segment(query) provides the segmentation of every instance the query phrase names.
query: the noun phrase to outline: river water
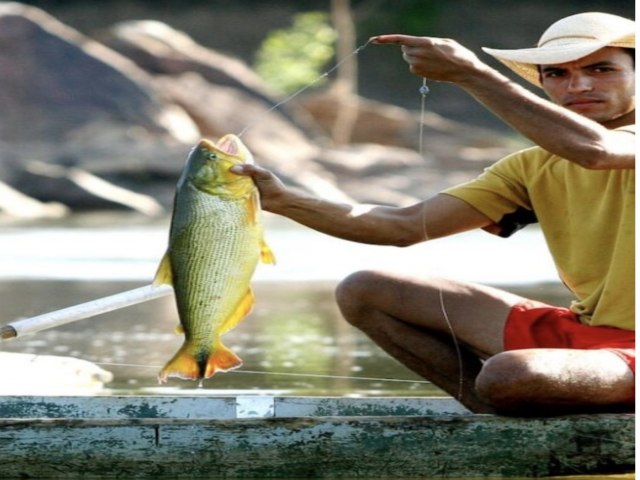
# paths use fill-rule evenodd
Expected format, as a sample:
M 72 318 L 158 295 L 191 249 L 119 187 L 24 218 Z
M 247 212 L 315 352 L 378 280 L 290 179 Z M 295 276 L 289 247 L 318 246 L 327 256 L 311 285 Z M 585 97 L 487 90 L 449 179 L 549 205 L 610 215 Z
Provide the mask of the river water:
M 427 273 L 503 286 L 528 296 L 552 302 L 567 302 L 566 290 L 559 285 L 539 231 L 530 227 L 507 241 L 479 231 L 407 248 L 365 246 L 331 238 L 279 218 L 266 216 L 267 239 L 277 258 L 277 266 L 259 265 L 254 284 L 257 300 L 253 313 L 234 330 L 225 335 L 225 343 L 245 361 L 241 369 L 209 378 L 200 389 L 192 382 L 172 379 L 163 387 L 157 384 L 156 373 L 182 343 L 174 331 L 178 321 L 173 300 L 170 296 L 2 343 L 1 351 L 68 356 L 88 360 L 113 373 L 113 379 L 105 393 L 184 394 L 239 394 L 248 392 L 306 395 L 438 395 L 443 393 L 396 362 L 341 318 L 333 298 L 333 290 L 339 279 L 361 268 L 377 268 L 416 274 Z M 76 216 L 61 223 L 30 225 L 4 225 L 0 230 L 0 324 L 70 306 L 150 283 L 167 241 L 168 219 L 150 221 L 127 215 L 95 215 Z
M 403 249 L 359 245 L 328 237 L 273 217 L 266 217 L 267 238 L 277 257 L 277 266 L 259 266 L 253 285 L 257 299 L 253 314 L 224 337 L 226 344 L 245 360 L 242 369 L 215 375 L 199 388 L 192 382 L 173 379 L 161 387 L 156 380 L 157 372 L 181 344 L 181 337 L 174 333 L 178 320 L 173 298 L 169 296 L 1 343 L 0 351 L 87 359 L 113 374 L 113 380 L 99 393 L 108 395 L 137 394 L 233 395 L 250 394 L 352 396 L 436 396 L 445 394 L 398 363 L 340 317 L 332 293 L 338 281 L 350 272 L 365 268 L 379 268 L 415 274 L 426 273 L 498 285 L 526 296 L 562 304 L 570 300 L 565 289 L 559 284 L 539 231 L 529 227 L 509 241 L 478 232 Z M 149 284 L 166 246 L 169 219 L 151 221 L 128 215 L 95 215 L 75 216 L 60 223 L 0 226 L 0 325 Z M 74 380 L 47 370 L 47 380 L 41 375 L 12 376 L 11 386 L 22 390 L 0 389 L 0 393 L 60 394 L 60 385 Z M 13 369 L 13 364 L 0 362 L 0 378 L 4 369 Z M 620 477 L 593 476 L 590 480 L 613 480 Z M 45 383 L 44 389 L 32 388 Z M 620 478 L 631 480 L 631 474 Z

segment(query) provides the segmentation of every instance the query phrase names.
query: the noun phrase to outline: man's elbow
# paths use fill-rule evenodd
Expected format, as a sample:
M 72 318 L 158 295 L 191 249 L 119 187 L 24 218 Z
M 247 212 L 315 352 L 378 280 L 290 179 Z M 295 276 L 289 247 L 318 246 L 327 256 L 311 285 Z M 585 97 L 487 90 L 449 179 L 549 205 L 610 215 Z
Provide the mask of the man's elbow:
M 612 152 L 612 150 L 601 145 L 589 145 L 578 154 L 573 161 L 585 169 L 594 170 L 627 169 L 631 169 L 635 168 L 635 153 L 623 154 Z

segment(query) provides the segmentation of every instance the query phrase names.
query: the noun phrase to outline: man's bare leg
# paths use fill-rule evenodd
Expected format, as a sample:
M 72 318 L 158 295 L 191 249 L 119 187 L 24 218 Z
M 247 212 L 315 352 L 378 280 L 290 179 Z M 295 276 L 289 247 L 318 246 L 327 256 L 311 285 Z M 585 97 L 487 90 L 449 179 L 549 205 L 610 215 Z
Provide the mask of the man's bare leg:
M 373 341 L 390 355 L 419 375 L 427 379 L 462 403 L 468 409 L 477 413 L 497 413 L 494 407 L 479 397 L 474 388 L 476 378 L 482 366 L 480 358 L 463 347 L 460 348 L 461 358 L 451 339 L 439 334 L 418 329 L 401 321 L 387 317 L 381 319 L 380 313 L 372 313 L 366 327 L 359 326 Z
M 482 367 L 481 358 L 486 358 L 502 350 L 502 333 L 507 315 L 513 305 L 525 299 L 496 289 L 434 278 L 424 279 L 408 278 L 373 272 L 359 272 L 350 276 L 341 283 L 336 292 L 337 300 L 344 317 L 352 324 L 366 333 L 369 337 L 389 354 L 414 371 L 456 398 L 471 411 L 488 413 L 494 411 L 493 407 L 478 397 L 474 387 L 475 379 Z
M 377 272 L 357 272 L 341 283 L 336 293 L 339 306 L 345 318 L 403 364 L 457 398 L 462 384 L 461 402 L 472 411 L 525 415 L 540 414 L 554 414 L 585 411 L 608 411 L 633 410 L 635 379 L 625 362 L 611 351 L 601 350 L 534 349 L 503 352 L 503 337 L 505 320 L 513 305 L 527 299 L 493 288 L 434 278 L 424 279 L 406 278 Z M 461 354 L 456 351 L 451 330 L 455 335 Z M 459 366 L 462 362 L 462 381 Z
M 500 353 L 487 361 L 476 380 L 477 395 L 496 408 L 502 414 L 530 415 L 590 412 L 634 411 L 635 403 L 635 377 L 625 361 L 613 352 L 604 350 L 538 349 L 524 349 Z

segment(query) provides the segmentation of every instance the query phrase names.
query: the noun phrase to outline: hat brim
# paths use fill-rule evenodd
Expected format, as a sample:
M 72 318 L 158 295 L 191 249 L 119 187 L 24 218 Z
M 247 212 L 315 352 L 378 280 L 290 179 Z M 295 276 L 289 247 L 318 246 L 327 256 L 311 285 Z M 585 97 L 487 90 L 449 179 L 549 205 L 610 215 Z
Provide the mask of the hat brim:
M 594 41 L 575 43 L 568 43 L 561 45 L 538 48 L 534 48 L 511 50 L 492 49 L 483 47 L 483 51 L 493 56 L 527 81 L 541 88 L 538 66 L 558 64 L 569 62 L 585 57 L 605 47 L 635 48 L 635 35 L 613 41 L 609 40 Z

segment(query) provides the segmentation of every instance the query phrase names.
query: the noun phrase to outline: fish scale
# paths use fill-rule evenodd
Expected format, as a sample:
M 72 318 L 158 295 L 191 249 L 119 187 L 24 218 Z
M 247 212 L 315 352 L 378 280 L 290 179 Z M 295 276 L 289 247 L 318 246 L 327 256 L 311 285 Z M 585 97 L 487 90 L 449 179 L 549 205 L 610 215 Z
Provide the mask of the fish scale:
M 247 211 L 238 200 L 227 200 L 195 192 L 189 192 L 191 196 L 199 197 L 193 203 L 194 207 L 188 213 L 188 223 L 195 226 L 180 228 L 178 232 L 171 234 L 172 250 L 171 263 L 174 274 L 185 278 L 185 281 L 176 283 L 176 298 L 181 319 L 191 317 L 204 319 L 226 317 L 246 292 L 238 289 L 238 285 L 246 284 L 246 278 L 252 276 L 260 251 L 254 247 L 258 244 L 257 236 L 243 227 Z M 195 321 L 196 328 L 189 330 L 190 335 L 199 339 L 211 339 L 211 331 L 204 322 Z M 229 244 L 235 245 L 234 249 L 226 248 Z M 229 300 L 223 303 L 218 300 L 223 299 Z M 220 281 L 223 277 L 227 281 Z
M 229 331 L 249 313 L 254 303 L 250 282 L 259 259 L 273 264 L 273 256 L 264 242 L 260 223 L 258 191 L 252 180 L 229 172 L 231 166 L 252 161 L 250 153 L 234 135 L 227 135 L 216 145 L 204 140 L 191 152 L 176 190 L 168 250 L 158 270 L 155 283 L 170 283 L 174 286 L 176 302 L 185 341 L 180 349 L 158 375 L 161 382 L 172 376 L 196 380 L 210 377 L 218 371 L 224 371 L 239 367 L 242 360 L 221 343 L 220 336 Z M 218 148 L 221 144 L 233 151 L 229 153 Z

